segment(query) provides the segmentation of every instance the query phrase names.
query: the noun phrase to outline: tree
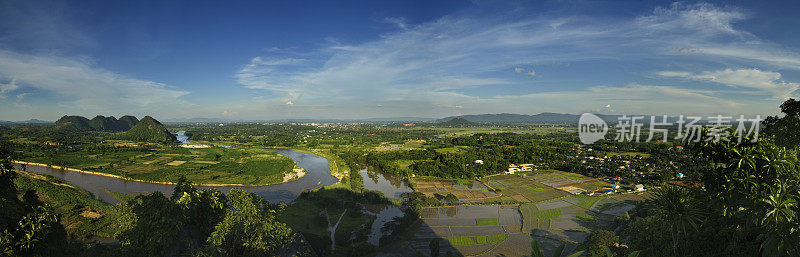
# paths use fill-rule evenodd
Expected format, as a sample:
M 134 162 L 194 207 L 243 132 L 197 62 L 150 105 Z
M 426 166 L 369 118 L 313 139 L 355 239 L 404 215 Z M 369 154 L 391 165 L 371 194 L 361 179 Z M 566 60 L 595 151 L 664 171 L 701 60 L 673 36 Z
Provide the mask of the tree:
M 459 200 L 454 194 L 450 193 L 446 195 L 444 199 L 448 204 L 455 204 L 459 203 Z
M 591 255 L 601 255 L 605 253 L 605 248 L 610 247 L 619 242 L 619 237 L 615 235 L 612 231 L 599 229 L 597 230 L 593 230 L 590 234 L 585 240 L 583 244 L 588 250 Z
M 275 252 L 294 238 L 294 232 L 285 224 L 278 221 L 277 216 L 286 206 L 282 204 L 271 204 L 253 194 L 237 189 L 232 189 L 228 197 L 230 201 L 230 208 L 227 212 L 224 219 L 216 226 L 215 230 L 207 241 L 213 246 L 216 253 L 222 256 L 274 256 Z
M 130 213 L 134 218 L 130 228 L 118 234 L 117 238 L 125 249 L 132 255 L 151 256 L 160 256 L 165 254 L 170 246 L 176 243 L 179 233 L 183 226 L 182 216 L 180 210 L 171 200 L 158 191 L 150 194 L 137 196 L 127 203 Z
M 673 254 L 678 255 L 678 246 L 682 235 L 686 234 L 686 227 L 691 225 L 696 231 L 705 217 L 705 213 L 698 202 L 688 190 L 674 185 L 667 185 L 653 191 L 653 197 L 651 201 L 661 218 L 669 221 L 670 234 L 673 242 Z
M 4 255 L 13 256 L 53 256 L 69 252 L 66 233 L 57 216 L 50 207 L 42 203 L 32 191 L 28 191 L 23 194 L 22 201 L 18 198 L 19 191 L 13 181 L 18 176 L 10 162 L 12 152 L 7 143 L 3 141 L 0 146 L 0 250 Z
M 800 128 L 800 101 L 791 98 L 780 105 L 781 113 L 784 113 L 784 117 L 780 118 L 776 116 L 767 117 L 763 122 L 764 128 L 764 134 L 775 137 L 775 143 L 778 145 L 791 148 L 800 144 L 800 133 L 796 133 Z
M 534 238 L 533 237 L 531 244 L 532 250 L 532 252 L 531 256 L 534 257 L 545 257 L 544 253 L 540 247 L 538 241 Z M 554 252 L 551 256 L 554 257 L 560 257 L 564 254 L 563 252 L 565 248 L 565 245 L 561 245 L 556 248 Z M 577 257 L 583 254 L 585 252 L 583 251 L 579 251 L 565 256 L 566 257 Z

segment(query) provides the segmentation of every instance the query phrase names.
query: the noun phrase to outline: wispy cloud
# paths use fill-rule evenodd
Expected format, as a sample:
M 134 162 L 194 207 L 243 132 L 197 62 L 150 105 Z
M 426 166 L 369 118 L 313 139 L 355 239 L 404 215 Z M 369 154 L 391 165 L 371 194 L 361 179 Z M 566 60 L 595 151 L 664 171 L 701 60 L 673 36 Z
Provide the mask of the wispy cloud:
M 5 98 L 6 96 L 6 94 L 19 88 L 19 86 L 17 86 L 15 80 L 12 79 L 10 82 L 3 84 L 4 83 L 0 83 L 0 98 Z
M 719 63 L 733 63 L 754 66 L 780 67 L 800 70 L 800 56 L 737 28 L 734 23 L 750 18 L 747 11 L 735 8 L 721 7 L 708 4 L 688 4 L 676 3 L 633 18 L 601 21 L 581 15 L 551 17 L 542 15 L 513 20 L 495 17 L 449 16 L 411 27 L 398 25 L 401 30 L 383 35 L 378 40 L 352 45 L 336 44 L 316 51 L 321 53 L 316 60 L 298 70 L 295 63 L 277 64 L 273 62 L 264 65 L 255 59 L 271 59 L 270 55 L 257 57 L 235 74 L 239 83 L 249 88 L 267 90 L 278 94 L 276 98 L 290 98 L 296 107 L 312 103 L 338 103 L 339 112 L 353 113 L 360 111 L 369 112 L 350 101 L 382 102 L 403 101 L 428 108 L 431 115 L 452 112 L 451 106 L 461 106 L 458 111 L 491 112 L 516 110 L 527 113 L 545 110 L 541 102 L 567 102 L 576 95 L 599 100 L 586 101 L 601 107 L 611 103 L 620 111 L 638 111 L 627 103 L 647 103 L 667 95 L 664 106 L 690 106 L 711 112 L 731 107 L 734 102 L 693 87 L 645 86 L 602 87 L 595 84 L 584 84 L 582 89 L 541 93 L 511 75 L 508 70 L 533 76 L 537 73 L 524 67 L 557 62 L 654 60 L 669 63 L 679 63 L 699 55 Z M 692 78 L 768 91 L 775 97 L 782 97 L 797 84 L 780 81 L 780 74 L 761 72 L 757 70 L 724 70 L 716 74 L 664 74 L 664 77 Z M 498 92 L 483 95 L 474 92 L 493 92 L 489 87 L 514 86 L 521 92 L 512 96 L 538 99 L 535 105 L 524 105 L 496 99 Z M 588 106 L 560 104 L 565 108 L 560 112 L 575 112 L 592 108 Z M 774 103 L 753 102 L 759 110 L 768 105 L 774 107 Z M 701 102 L 688 104 L 687 96 Z M 380 112 L 388 111 L 392 105 L 387 104 Z M 400 24 L 400 20 L 390 19 L 385 21 Z M 714 79 L 693 78 L 704 75 Z M 553 90 L 560 85 L 548 85 Z
M 388 17 L 384 19 L 384 22 L 397 26 L 399 29 L 406 30 L 408 29 L 408 26 L 405 19 L 404 18 L 392 17 Z
M 682 78 L 700 81 L 714 82 L 735 87 L 742 87 L 750 89 L 748 93 L 769 95 L 772 99 L 783 100 L 792 97 L 794 92 L 800 88 L 800 84 L 783 81 L 779 72 L 763 71 L 756 69 L 725 69 L 723 70 L 702 72 L 697 74 L 688 72 L 662 71 L 656 74 L 665 77 L 673 77 Z
M 69 58 L 52 55 L 32 55 L 0 50 L 0 79 L 7 79 L 13 82 L 3 88 L 11 90 L 18 88 L 32 88 L 53 95 L 55 101 L 59 106 L 59 113 L 64 114 L 68 113 L 77 114 L 93 115 L 98 113 L 109 114 L 132 113 L 137 114 L 157 112 L 159 110 L 169 110 L 180 111 L 192 106 L 179 98 L 189 93 L 158 82 L 135 79 L 100 68 L 93 67 L 90 62 L 80 58 Z

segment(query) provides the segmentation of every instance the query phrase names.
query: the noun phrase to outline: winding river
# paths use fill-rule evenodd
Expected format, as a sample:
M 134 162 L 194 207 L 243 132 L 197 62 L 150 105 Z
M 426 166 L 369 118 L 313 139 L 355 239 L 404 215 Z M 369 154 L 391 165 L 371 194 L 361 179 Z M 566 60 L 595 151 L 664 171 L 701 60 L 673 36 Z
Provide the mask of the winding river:
M 306 175 L 297 180 L 278 184 L 262 186 L 197 186 L 201 189 L 207 189 L 214 188 L 227 194 L 233 188 L 242 189 L 256 194 L 266 200 L 273 202 L 282 202 L 289 203 L 296 199 L 303 190 L 314 189 L 323 186 L 329 186 L 339 181 L 330 174 L 328 160 L 320 156 L 314 154 L 282 149 L 272 149 L 275 151 L 296 161 L 297 165 L 307 171 Z M 133 181 L 92 174 L 32 165 L 27 165 L 26 170 L 32 172 L 50 175 L 61 178 L 76 186 L 92 193 L 105 202 L 112 204 L 120 202 L 109 191 L 133 196 L 158 191 L 168 195 L 172 193 L 174 185 Z M 192 144 L 182 130 L 175 136 L 183 143 Z M 16 169 L 22 169 L 21 165 L 14 164 Z

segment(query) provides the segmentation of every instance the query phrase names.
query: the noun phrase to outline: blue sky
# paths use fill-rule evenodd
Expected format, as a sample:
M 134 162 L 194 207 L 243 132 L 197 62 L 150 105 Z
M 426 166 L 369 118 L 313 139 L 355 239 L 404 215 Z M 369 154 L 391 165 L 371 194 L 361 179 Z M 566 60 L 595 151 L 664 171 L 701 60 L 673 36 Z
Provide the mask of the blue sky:
M 463 114 L 497 113 L 584 112 L 686 115 L 739 114 L 776 114 L 781 101 L 800 95 L 800 35 L 796 34 L 800 21 L 793 12 L 800 9 L 798 1 L 757 1 L 682 2 L 662 1 L 351 1 L 260 1 L 231 3 L 227 1 L 38 1 L 0 0 L 0 120 L 55 119 L 63 115 L 150 115 L 162 119 L 202 117 L 238 119 L 414 117 L 440 117 Z

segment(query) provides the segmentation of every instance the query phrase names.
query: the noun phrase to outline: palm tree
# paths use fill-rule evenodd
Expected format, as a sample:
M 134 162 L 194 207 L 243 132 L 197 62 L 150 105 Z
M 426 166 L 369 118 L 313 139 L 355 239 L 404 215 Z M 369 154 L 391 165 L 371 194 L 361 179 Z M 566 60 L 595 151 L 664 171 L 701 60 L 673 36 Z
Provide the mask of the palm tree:
M 696 230 L 705 218 L 706 213 L 689 191 L 681 187 L 673 185 L 668 185 L 653 191 L 654 196 L 650 201 L 655 205 L 655 209 L 663 218 L 669 222 L 670 232 L 673 242 L 673 250 L 675 255 L 678 256 L 678 245 L 681 239 L 681 236 L 686 234 L 686 227 L 689 226 Z
M 760 224 L 766 229 L 766 233 L 760 235 L 759 238 L 762 242 L 761 247 L 762 251 L 765 256 L 781 256 L 787 253 L 792 253 L 797 254 L 800 247 L 796 239 L 800 233 L 796 227 L 797 218 L 795 210 L 797 206 L 797 188 L 784 180 L 780 180 L 769 195 L 763 198 L 759 201 L 763 211 L 760 218 Z

